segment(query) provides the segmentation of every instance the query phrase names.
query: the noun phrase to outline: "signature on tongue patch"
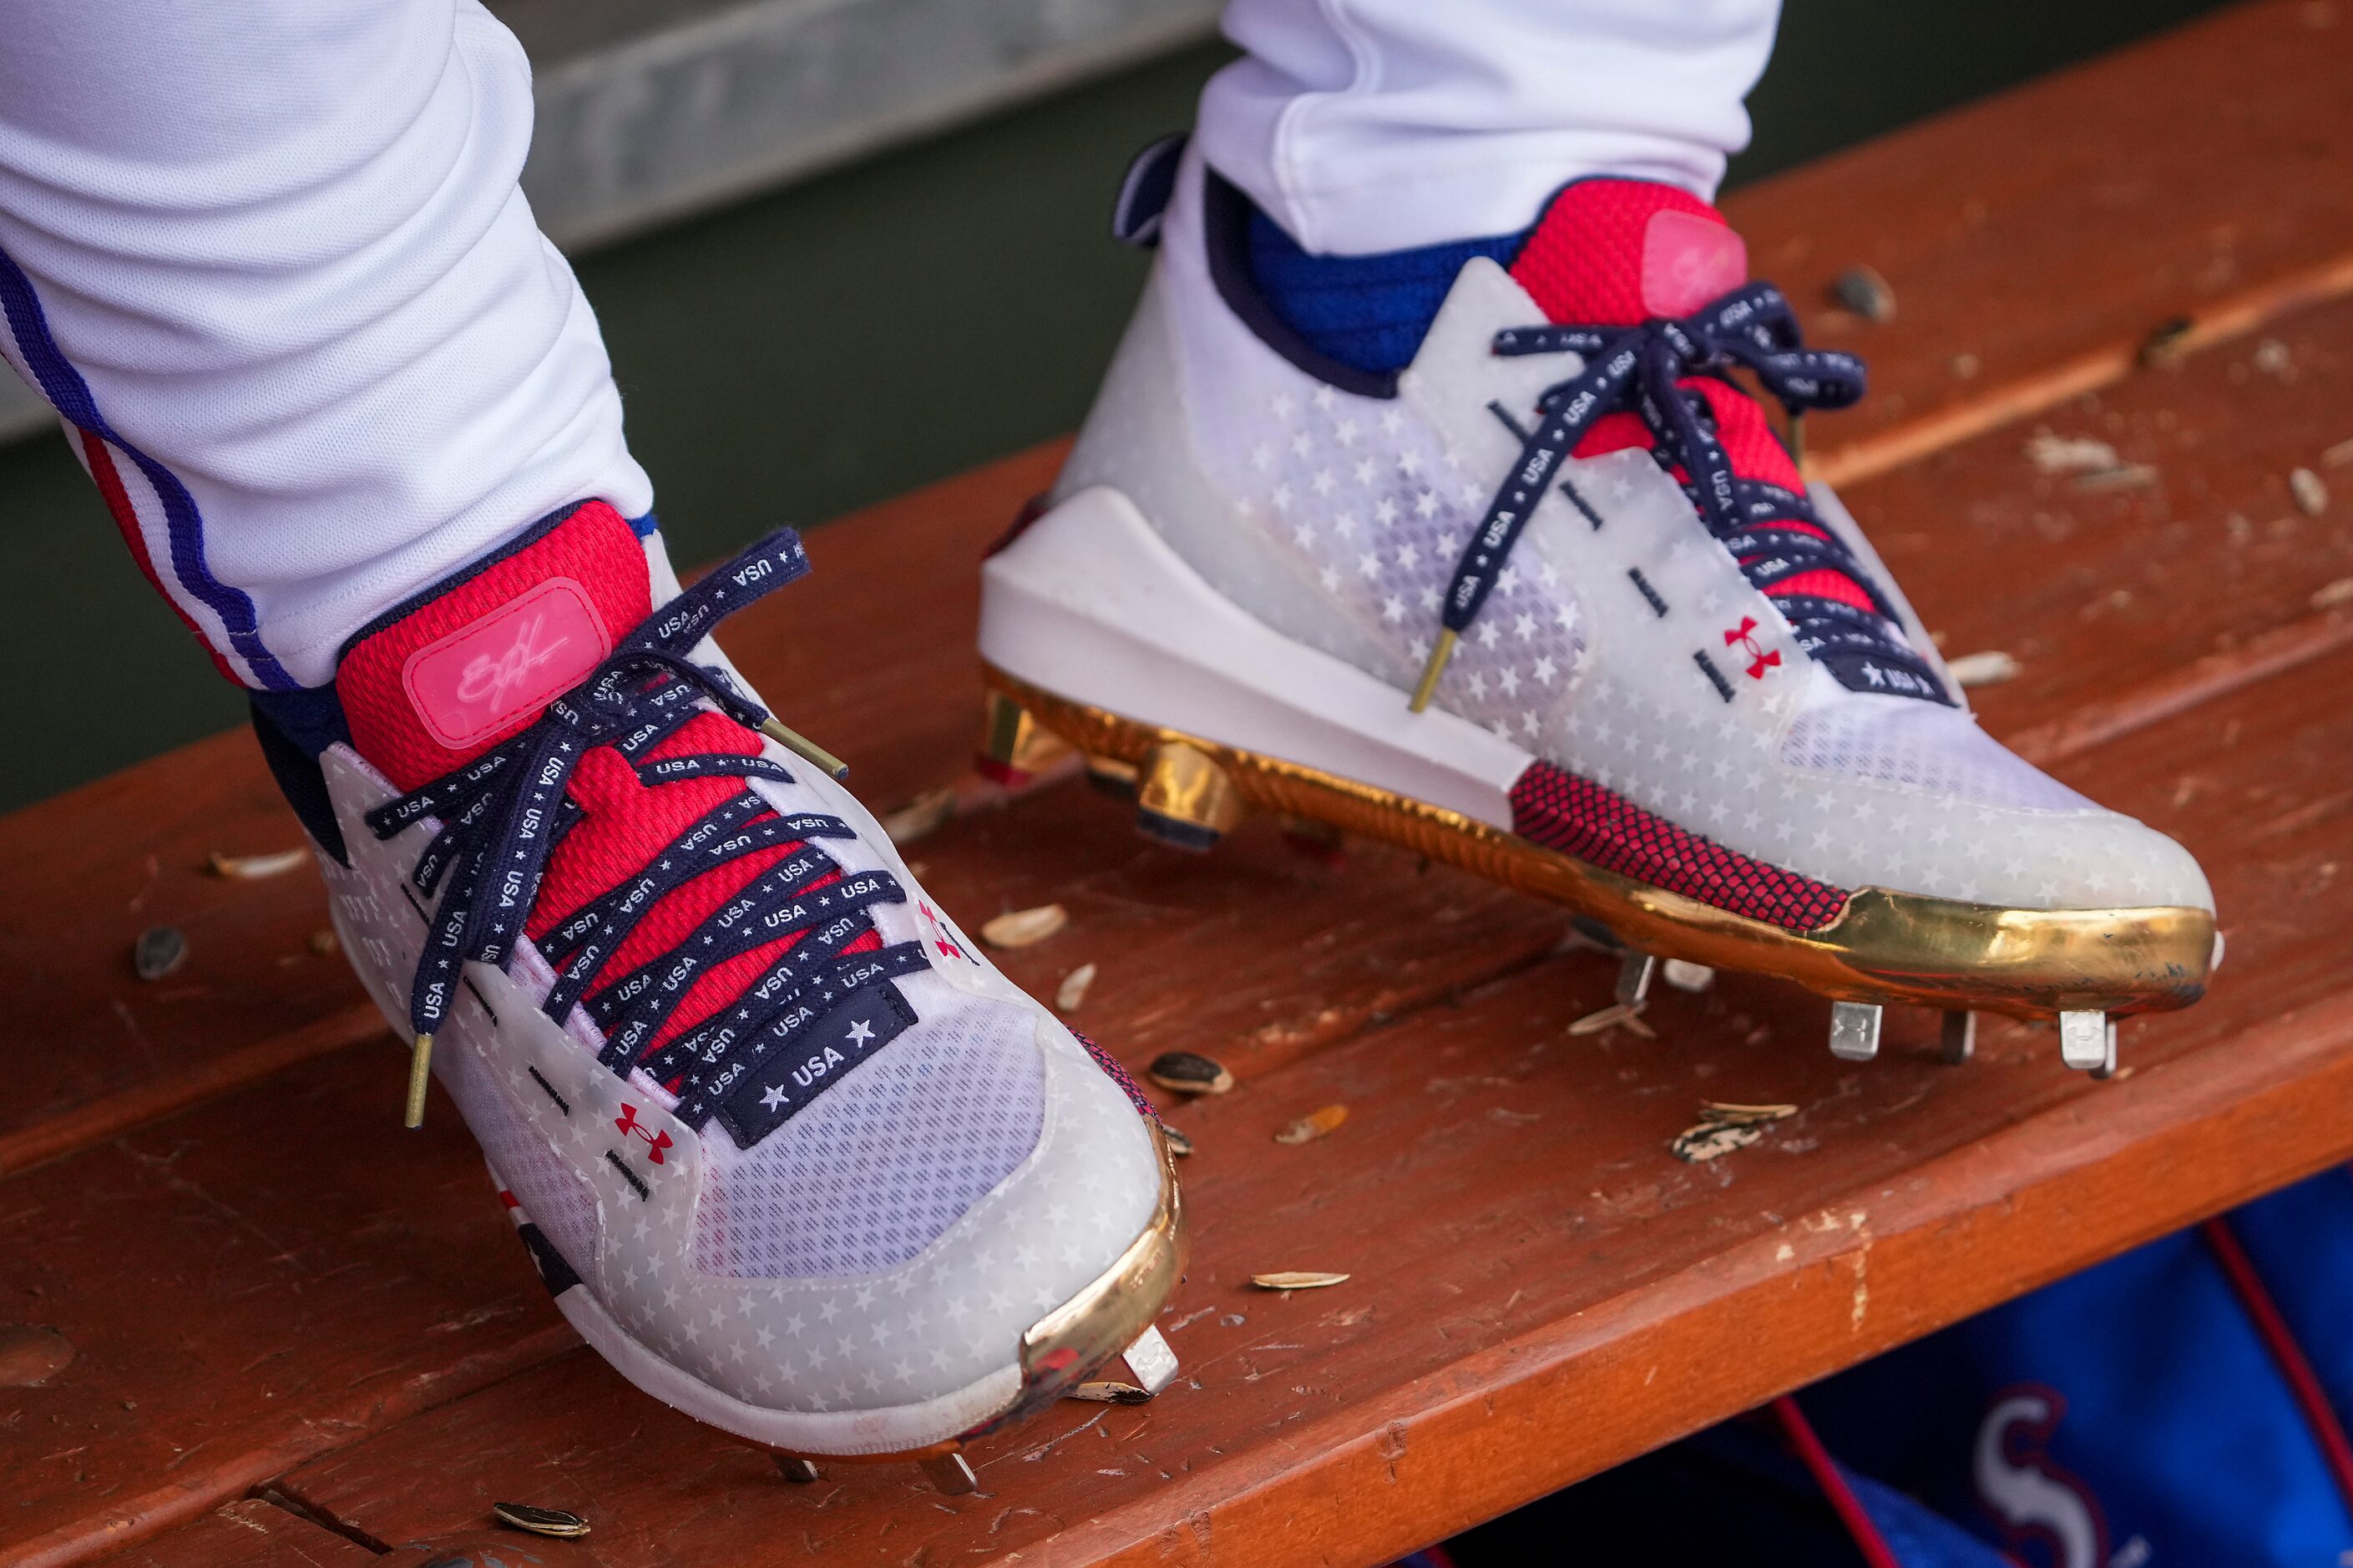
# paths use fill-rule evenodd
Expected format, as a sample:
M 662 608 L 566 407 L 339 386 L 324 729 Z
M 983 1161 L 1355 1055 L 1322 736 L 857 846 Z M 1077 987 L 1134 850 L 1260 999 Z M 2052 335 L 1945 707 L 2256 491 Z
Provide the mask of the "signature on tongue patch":
M 1643 309 L 1653 316 L 1679 318 L 1693 314 L 1704 305 L 1738 288 L 1749 275 L 1744 240 L 1729 226 L 1690 213 L 1662 207 L 1649 218 L 1644 232 L 1641 281 Z
M 583 680 L 611 651 L 610 639 L 585 586 L 569 577 L 554 577 L 419 649 L 403 666 L 403 687 L 427 730 L 445 747 L 460 750 L 496 732 L 519 715 L 536 709 Z

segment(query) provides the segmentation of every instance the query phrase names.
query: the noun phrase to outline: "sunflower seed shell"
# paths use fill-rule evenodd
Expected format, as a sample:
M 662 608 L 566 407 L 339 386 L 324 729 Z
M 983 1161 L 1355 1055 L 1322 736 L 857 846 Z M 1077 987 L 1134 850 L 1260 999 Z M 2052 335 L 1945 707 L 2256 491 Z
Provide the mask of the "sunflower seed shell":
M 881 824 L 894 846 L 902 846 L 914 842 L 944 826 L 954 814 L 955 792 L 944 787 L 923 792 L 904 805 L 881 817 Z
M 1063 929 L 1069 922 L 1068 911 L 1058 902 L 998 915 L 981 926 L 981 939 L 993 948 L 1007 950 L 1025 948 L 1043 941 Z
M 2329 500 L 2328 487 L 2313 469 L 2299 468 L 2291 472 L 2288 482 L 2289 492 L 2300 510 L 2310 516 L 2318 516 L 2327 510 Z
M 502 1522 L 529 1532 L 548 1537 L 569 1539 L 588 1535 L 591 1528 L 587 1521 L 580 1515 L 565 1510 L 512 1502 L 494 1502 L 492 1513 Z
M 1066 1013 L 1074 1011 L 1081 1006 L 1089 989 L 1097 975 L 1097 965 L 1091 962 L 1071 970 L 1060 982 L 1055 995 L 1055 1005 L 1058 1010 Z
M 1704 1122 L 1683 1132 L 1671 1142 L 1670 1150 L 1676 1157 L 1690 1163 L 1707 1163 L 1736 1150 L 1757 1143 L 1763 1136 L 1763 1125 L 1754 1123 Z
M 1336 1103 L 1323 1107 L 1287 1124 L 1274 1134 L 1274 1141 L 1281 1144 L 1296 1145 L 1316 1141 L 1328 1135 L 1345 1122 L 1348 1115 L 1348 1107 Z
M 1146 1074 L 1155 1084 L 1170 1090 L 1191 1095 L 1212 1095 L 1227 1093 L 1234 1087 L 1235 1079 L 1229 1068 L 1214 1059 L 1193 1052 L 1176 1051 L 1165 1053 L 1152 1061 Z
M 1281 1271 L 1255 1274 L 1251 1277 L 1251 1283 L 1260 1289 L 1281 1291 L 1325 1288 L 1339 1285 L 1352 1278 L 1348 1273 L 1307 1270 L 1303 1271 Z
M 189 949 L 187 939 L 179 930 L 168 926 L 157 926 L 143 931 L 135 941 L 132 956 L 135 973 L 142 981 L 157 981 L 175 972 L 187 959 Z
M 292 871 L 311 858 L 308 850 L 299 847 L 269 854 L 245 856 L 230 856 L 216 851 L 209 855 L 209 866 L 214 874 L 227 879 L 258 880 L 274 878 Z

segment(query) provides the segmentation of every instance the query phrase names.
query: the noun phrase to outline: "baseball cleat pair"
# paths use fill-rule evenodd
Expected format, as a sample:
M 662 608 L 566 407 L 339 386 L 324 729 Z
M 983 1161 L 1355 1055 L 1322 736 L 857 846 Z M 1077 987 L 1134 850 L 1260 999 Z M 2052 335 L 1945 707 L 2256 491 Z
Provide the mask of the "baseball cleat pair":
M 1250 808 L 1398 843 L 1577 909 L 1627 950 L 1620 1000 L 1638 1005 L 1661 958 L 1778 973 L 1834 997 L 1833 1050 L 1869 1057 L 1886 1002 L 1946 1008 L 1947 1054 L 1966 1055 L 1972 1009 L 2056 1018 L 2071 1065 L 2112 1066 L 2115 1015 L 2194 1001 L 2215 944 L 2209 890 L 2183 849 L 2042 774 L 1980 732 L 1916 617 L 1835 497 L 1805 482 L 1735 368 L 1798 413 L 1861 395 L 1860 364 L 1800 346 L 1792 318 L 1713 209 L 1666 186 L 1599 179 L 1567 186 L 1527 236 L 1464 259 L 1403 368 L 1370 371 L 1319 350 L 1259 291 L 1246 199 L 1172 142 L 1130 180 L 1122 226 L 1160 236 L 1158 266 L 1060 485 L 985 563 L 986 767 L 1013 779 L 1074 746 L 1160 840 L 1205 850 Z M 353 637 L 330 689 L 256 697 L 263 748 L 317 844 L 346 952 L 414 1049 L 413 1121 L 429 1067 L 459 1105 L 558 1308 L 627 1378 L 692 1415 L 774 1450 L 796 1479 L 829 1458 L 916 1458 L 948 1490 L 976 1485 L 962 1444 L 1055 1398 L 1123 1354 L 1135 1384 L 1156 1392 L 1176 1367 L 1152 1321 L 1183 1268 L 1184 1220 L 1167 1142 L 1117 1066 L 1006 981 L 933 904 L 827 756 L 772 717 L 708 637 L 713 623 L 807 568 L 787 531 L 681 591 L 654 536 L 593 500 L 561 513 Z
M 1734 373 L 1750 375 L 1790 416 L 1861 395 L 1860 363 L 1803 347 L 1787 303 L 1747 276 L 1743 243 L 1710 205 L 1667 185 L 1597 178 L 1565 186 L 1525 237 L 1462 261 L 1409 363 L 1387 373 L 1333 358 L 1286 321 L 1261 287 L 1248 199 L 1175 142 L 1146 153 L 1119 223 L 1157 241 L 1155 271 L 1060 482 L 984 565 L 985 765 L 1018 773 L 1060 742 L 1135 794 L 1139 828 L 1172 845 L 1206 849 L 1250 806 L 1389 841 L 1566 905 L 1606 925 L 1628 952 L 1620 1000 L 1638 1005 L 1658 958 L 1782 975 L 1834 999 L 1831 1047 L 1843 1058 L 1874 1056 L 1886 1003 L 1945 1009 L 1947 1056 L 1968 1055 L 1974 1010 L 2055 1020 L 2068 1066 L 2112 1070 L 2117 1015 L 2184 1006 L 2201 994 L 2217 941 L 2208 883 L 2179 845 L 2046 776 L 1981 731 L 1918 618 L 1835 495 L 1809 482 Z

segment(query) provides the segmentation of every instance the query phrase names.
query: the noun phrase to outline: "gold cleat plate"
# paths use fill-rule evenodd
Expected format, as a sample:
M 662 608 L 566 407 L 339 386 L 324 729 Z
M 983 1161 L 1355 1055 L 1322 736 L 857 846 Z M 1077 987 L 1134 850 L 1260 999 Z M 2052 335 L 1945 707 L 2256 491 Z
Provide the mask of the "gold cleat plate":
M 1855 889 L 1835 921 L 1809 931 L 1790 931 L 1599 868 L 1453 811 L 1306 766 L 1128 719 L 1055 696 L 986 665 L 985 683 L 1091 756 L 1139 766 L 1166 743 L 1187 745 L 1219 763 L 1243 801 L 1263 809 L 1321 821 L 1345 832 L 1386 841 L 1600 919 L 1628 943 L 1649 953 L 1788 978 L 1831 998 L 1980 1010 L 2034 1019 L 2078 1010 L 2127 1013 L 2177 1009 L 2202 996 L 2213 948 L 2213 916 L 2204 910 L 2179 907 L 2048 910 L 2013 909 L 1869 888 Z

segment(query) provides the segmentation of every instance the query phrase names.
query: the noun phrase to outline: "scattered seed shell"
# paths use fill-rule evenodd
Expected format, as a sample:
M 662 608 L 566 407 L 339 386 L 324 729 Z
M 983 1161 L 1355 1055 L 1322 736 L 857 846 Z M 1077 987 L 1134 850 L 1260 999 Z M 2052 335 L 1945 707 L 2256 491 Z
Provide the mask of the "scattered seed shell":
M 1348 1108 L 1344 1104 L 1335 1103 L 1323 1107 L 1287 1124 L 1274 1134 L 1274 1141 L 1281 1144 L 1296 1145 L 1313 1142 L 1327 1136 L 1344 1123 L 1348 1115 Z
M 912 843 L 934 831 L 947 822 L 953 815 L 955 797 L 953 789 L 943 787 L 923 792 L 903 805 L 881 817 L 881 823 L 893 845 L 903 846 Z
M 142 931 L 134 942 L 132 957 L 135 973 L 142 981 L 158 981 L 174 973 L 185 963 L 189 952 L 189 944 L 184 933 L 172 926 L 155 926 Z
M 1058 987 L 1055 996 L 1055 1007 L 1065 1014 L 1080 1007 L 1098 972 L 1096 963 L 1091 962 L 1081 965 L 1065 975 Z
M 1705 1163 L 1760 1142 L 1767 1125 L 1795 1114 L 1798 1108 L 1792 1104 L 1744 1104 L 1706 1101 L 1701 1107 L 1702 1121 L 1672 1138 L 1668 1148 L 1673 1155 L 1689 1163 Z
M 2316 609 L 2327 609 L 2339 607 L 2353 603 L 2353 576 L 2335 579 L 2315 592 L 2311 597 L 2310 604 Z
M 330 955 L 339 951 L 340 943 L 336 933 L 331 929 L 322 929 L 311 933 L 307 940 L 307 945 L 311 952 L 321 955 Z
M 2093 437 L 2067 437 L 2045 428 L 2037 430 L 2025 444 L 2025 455 L 2037 471 L 2047 474 L 2077 473 L 2113 469 L 2123 466 L 2112 445 Z
M 1255 1274 L 1251 1278 L 1251 1283 L 1258 1288 L 1270 1290 L 1293 1290 L 1325 1288 L 1344 1283 L 1352 1277 L 1346 1272 L 1303 1271 L 1281 1271 Z
M 248 856 L 228 856 L 214 850 L 209 857 L 209 867 L 214 874 L 227 879 L 258 880 L 274 878 L 290 872 L 310 860 L 309 850 L 299 847 L 275 853 Z
M 2334 468 L 2353 464 L 2353 437 L 2335 443 L 2323 452 L 2320 461 L 2322 467 Z
M 1212 1058 L 1192 1052 L 1172 1051 L 1155 1058 L 1147 1068 L 1147 1077 L 1160 1087 L 1188 1095 L 1212 1095 L 1227 1093 L 1234 1087 L 1235 1079 L 1229 1069 Z
M 2178 316 L 2166 320 L 2146 335 L 2139 348 L 2138 357 L 2143 365 L 2153 366 L 2174 362 L 2184 353 L 2196 323 L 2187 316 Z
M 1744 1104 L 1730 1102 L 1703 1101 L 1702 1113 L 1704 1118 L 1717 1121 L 1738 1124 L 1760 1124 L 1786 1119 L 1798 1113 L 1798 1106 L 1790 1103 Z
M 1069 922 L 1068 911 L 1058 902 L 1001 914 L 983 924 L 980 933 L 983 941 L 992 947 L 1008 950 L 1024 948 L 1043 941 L 1063 929 Z
M 1641 1005 L 1614 1004 L 1577 1019 L 1569 1026 L 1568 1034 L 1577 1037 L 1594 1035 L 1614 1027 L 1622 1027 L 1642 1038 L 1656 1038 L 1655 1031 L 1641 1020 Z
M 1067 1397 L 1085 1401 L 1125 1405 L 1137 1405 L 1149 1402 L 1153 1396 L 1149 1391 L 1136 1385 L 1114 1380 L 1101 1380 L 1081 1383 L 1070 1390 Z
M 2089 493 L 2155 487 L 2161 479 L 2160 471 L 2153 466 L 2146 464 L 2126 464 L 2112 468 L 2082 472 L 2075 475 L 2070 483 L 2076 491 Z
M 492 1506 L 493 1515 L 503 1523 L 537 1535 L 565 1539 L 583 1537 L 590 1533 L 590 1523 L 580 1515 L 565 1510 L 512 1502 L 495 1502 Z
M 1676 1157 L 1689 1163 L 1707 1163 L 1736 1150 L 1753 1145 L 1763 1139 L 1762 1125 L 1715 1122 L 1699 1123 L 1677 1135 L 1669 1144 L 1670 1152 Z
M 1833 282 L 1831 292 L 1837 303 L 1876 324 L 1883 324 L 1895 317 L 1895 296 L 1886 279 L 1871 266 L 1859 264 L 1845 270 Z
M 1172 1154 L 1179 1158 L 1189 1157 L 1195 1152 L 1195 1146 L 1188 1135 L 1174 1126 L 1164 1122 L 1162 1126 L 1163 1136 Z
M 2310 516 L 2318 517 L 2327 509 L 2330 494 L 2326 482 L 2311 468 L 2298 468 L 2289 474 L 2288 486 L 2292 497 L 2299 510 Z
M 1711 986 L 1716 973 L 1712 967 L 1679 959 L 1667 959 L 1662 965 L 1662 978 L 1672 987 L 1688 993 L 1703 992 Z
M 2022 671 L 2022 667 L 2015 657 L 2003 650 L 1986 650 L 1948 660 L 1947 668 L 1957 684 L 1967 689 L 2004 683 L 2016 679 Z

